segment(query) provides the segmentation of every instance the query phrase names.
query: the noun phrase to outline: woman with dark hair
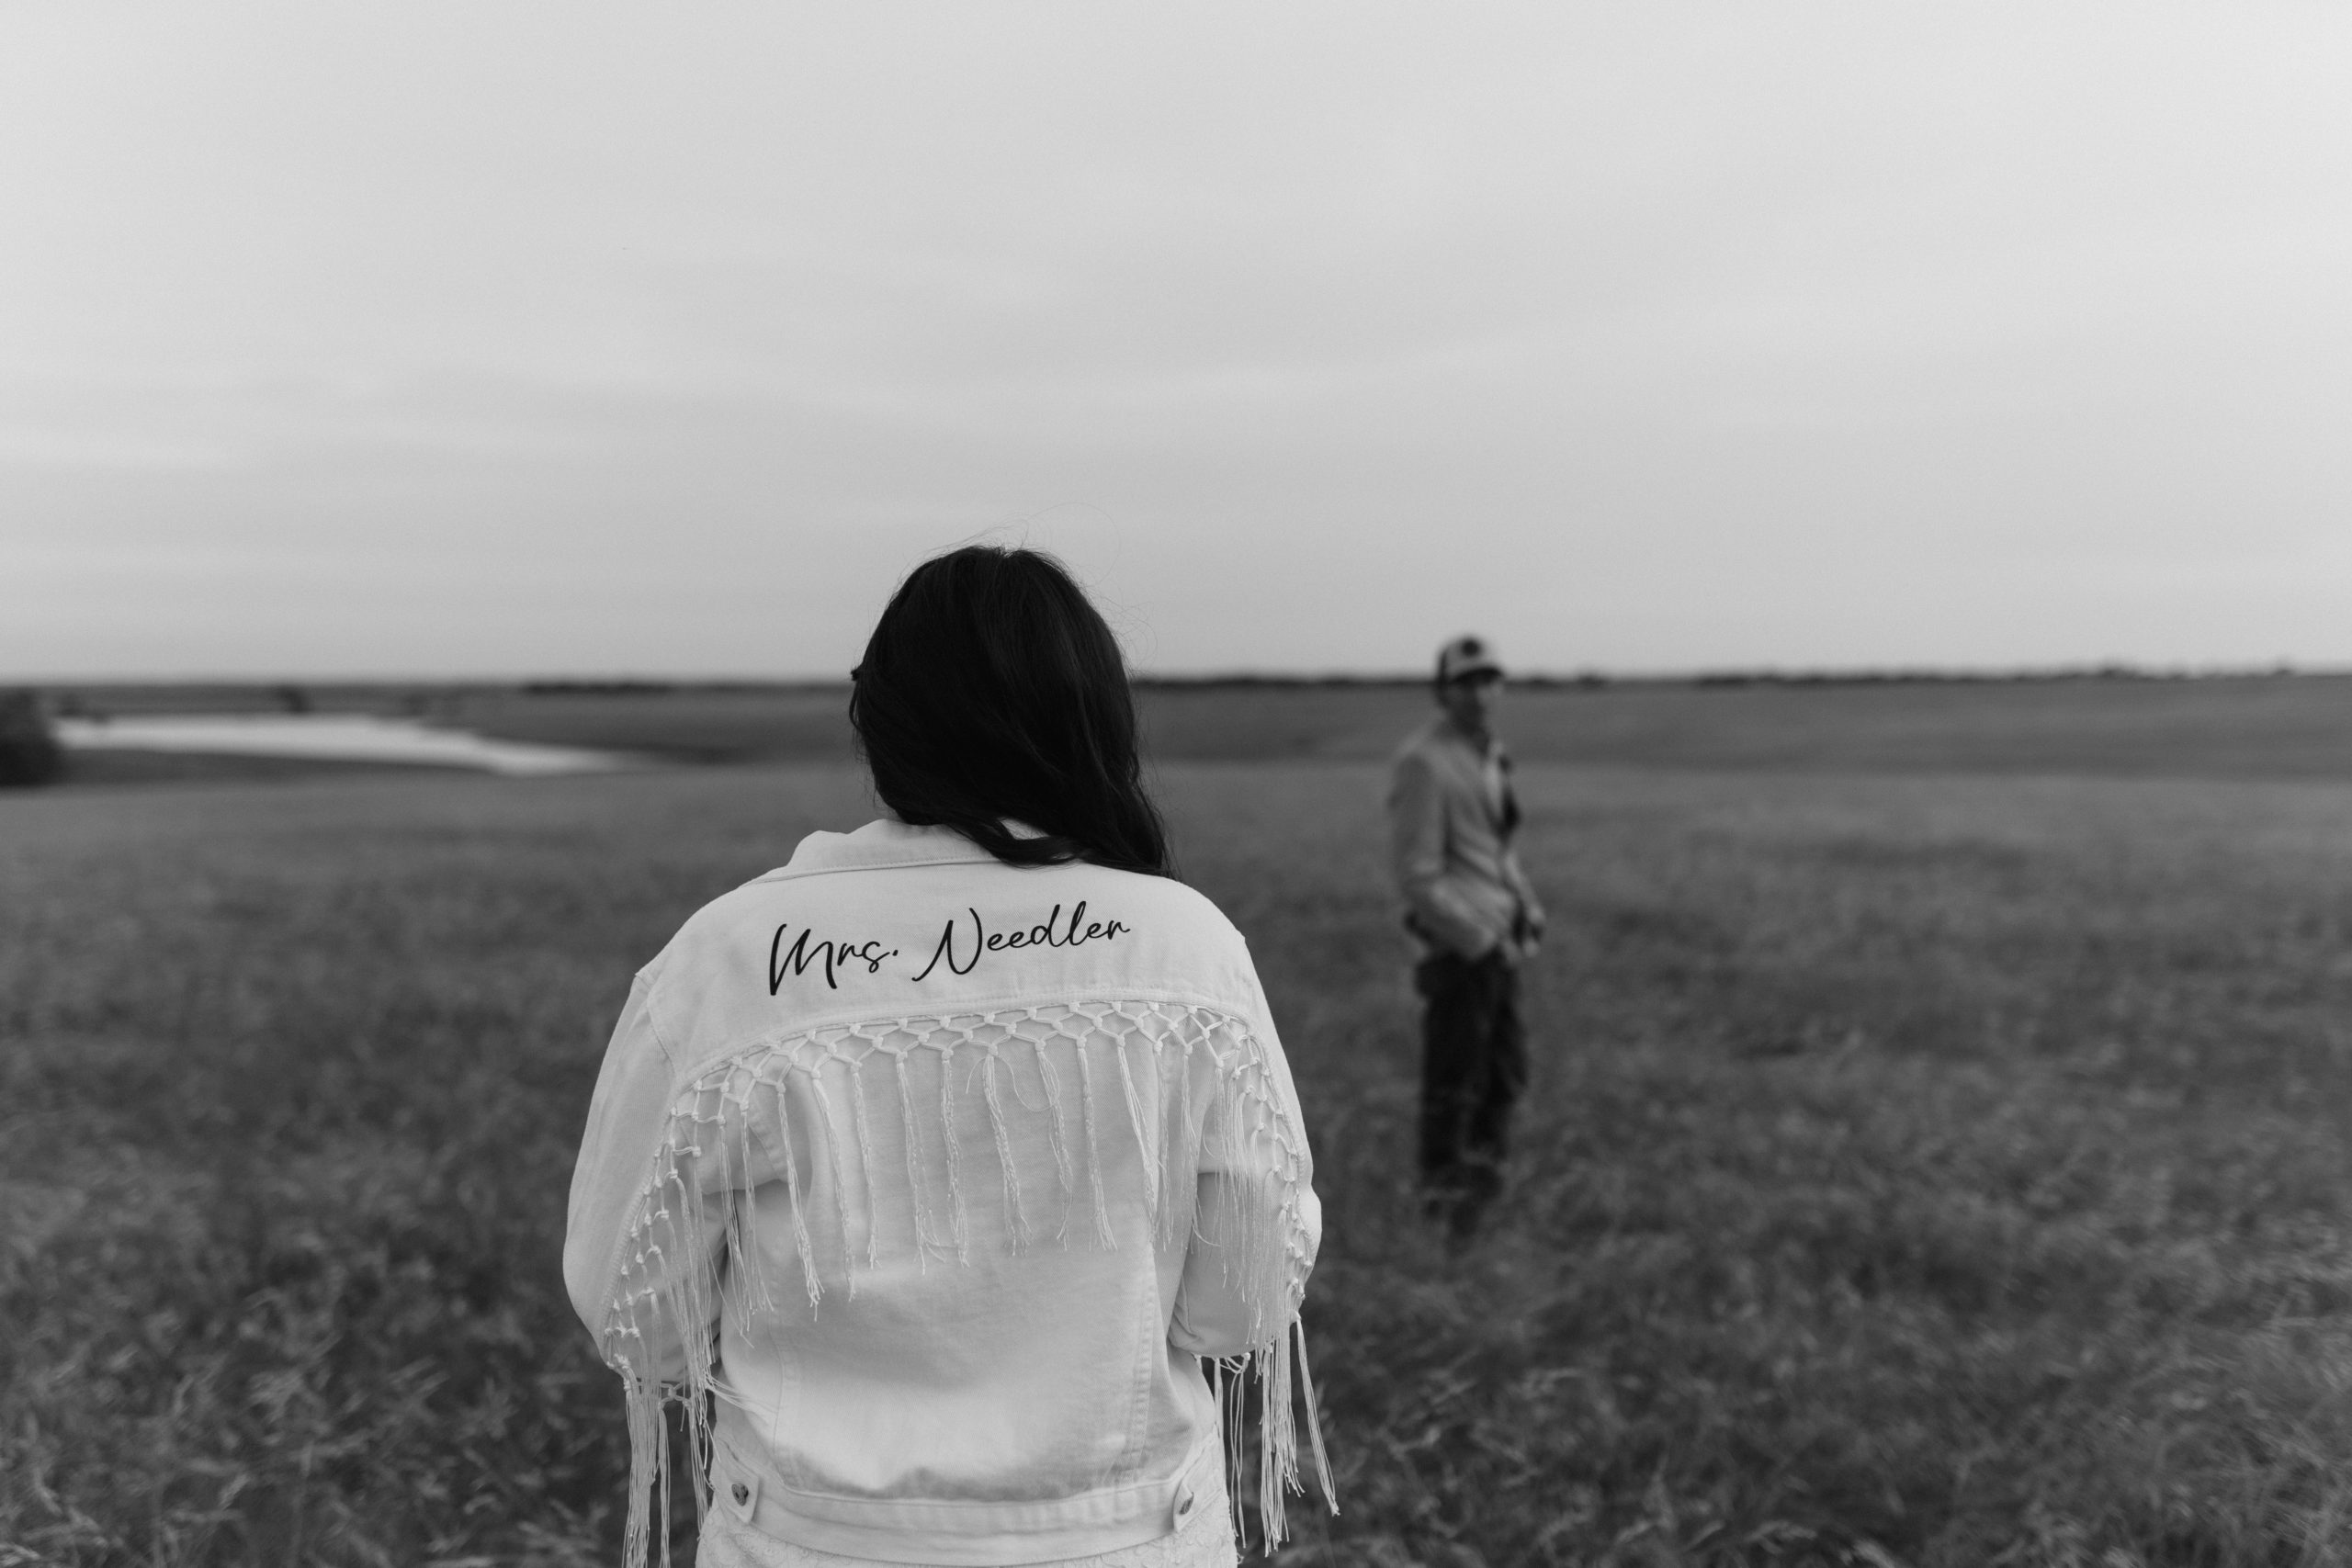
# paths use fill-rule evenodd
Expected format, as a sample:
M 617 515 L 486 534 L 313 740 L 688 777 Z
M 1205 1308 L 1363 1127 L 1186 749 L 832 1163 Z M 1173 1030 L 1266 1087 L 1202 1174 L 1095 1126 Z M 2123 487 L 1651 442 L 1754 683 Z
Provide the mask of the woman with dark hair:
M 970 547 L 923 563 L 899 586 L 855 670 L 850 716 L 888 817 L 848 834 L 811 833 L 786 864 L 707 905 L 639 976 L 605 1060 L 571 1190 L 565 1266 L 573 1302 L 626 1388 L 633 1456 L 628 1562 L 645 1561 L 653 1494 L 671 1485 L 662 1405 L 684 1407 L 697 1499 L 707 1499 L 698 1568 L 881 1562 L 1206 1568 L 1237 1561 L 1227 1499 L 1255 1492 L 1264 1540 L 1282 1539 L 1284 1492 L 1298 1492 L 1294 1382 L 1327 1499 L 1331 1496 L 1296 1315 L 1321 1229 L 1295 1091 L 1243 940 L 1209 902 L 1171 877 L 1164 828 L 1141 783 L 1133 702 L 1114 636 L 1057 562 L 1032 551 Z M 1241 1455 L 1256 1449 L 1254 1486 L 1239 1485 Z
M 854 678 L 849 715 L 880 800 L 904 823 L 952 828 L 1007 864 L 1034 866 L 1076 860 L 1161 876 L 1171 874 L 1162 823 L 1142 786 L 1133 703 L 1119 648 L 1108 626 L 1057 563 L 1037 552 L 969 547 L 929 561 L 910 575 L 885 611 Z

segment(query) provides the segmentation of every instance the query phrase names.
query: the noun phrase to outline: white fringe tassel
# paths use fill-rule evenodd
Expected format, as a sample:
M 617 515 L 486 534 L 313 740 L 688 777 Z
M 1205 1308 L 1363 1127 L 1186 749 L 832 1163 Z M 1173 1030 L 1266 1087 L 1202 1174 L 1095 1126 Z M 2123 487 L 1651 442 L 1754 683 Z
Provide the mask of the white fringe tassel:
M 1240 1021 L 1211 1010 L 1142 1003 L 1102 1003 L 944 1019 L 906 1019 L 827 1031 L 754 1048 L 707 1071 L 682 1094 L 639 1201 L 603 1337 L 605 1358 L 623 1378 L 632 1458 L 623 1562 L 643 1568 L 658 1527 L 666 1568 L 673 1471 L 663 1410 L 684 1407 L 698 1517 L 708 1506 L 712 1403 L 726 1393 L 716 1377 L 713 1326 L 729 1299 L 744 1333 L 775 1299 L 761 1268 L 727 1291 L 727 1270 L 759 1256 L 752 1244 L 754 1095 L 763 1093 L 785 1149 L 784 1179 L 807 1297 L 814 1309 L 825 1291 L 820 1249 L 854 1296 L 859 1265 L 878 1266 L 883 1228 L 861 1069 L 886 1061 L 906 1139 L 908 1244 L 918 1258 L 970 1262 L 965 1153 L 993 1149 L 1009 1244 L 1016 1252 L 1033 1244 L 1032 1189 L 1022 1179 L 996 1075 L 1003 1071 L 1020 1111 L 1043 1120 L 1061 1211 L 1054 1238 L 1067 1247 L 1073 1208 L 1089 1209 L 1093 1245 L 1116 1248 L 1104 1188 L 1097 1084 L 1087 1044 L 1110 1041 L 1119 1074 L 1114 1090 L 1141 1160 L 1152 1236 L 1164 1247 L 1184 1231 L 1202 1236 L 1190 1198 L 1204 1158 L 1231 1169 L 1246 1152 L 1269 1168 L 1283 1194 L 1274 1213 L 1223 1182 L 1221 1269 L 1249 1301 L 1252 1350 L 1213 1365 L 1237 1533 L 1241 1531 L 1248 1391 L 1254 1386 L 1258 1409 L 1257 1492 L 1261 1540 L 1269 1552 L 1287 1536 L 1285 1495 L 1302 1495 L 1293 1402 L 1294 1366 L 1317 1478 L 1334 1514 L 1338 1506 L 1299 1320 L 1304 1239 L 1295 1197 L 1306 1159 L 1279 1105 L 1262 1046 Z M 935 1214 L 921 1156 L 906 1059 L 916 1050 L 937 1054 L 949 1213 Z M 988 1144 L 965 1152 L 955 1132 L 956 1057 L 978 1055 L 971 1077 L 990 1125 Z M 808 1150 L 808 1172 L 831 1175 L 834 1201 L 820 1207 L 805 1190 L 786 1096 L 804 1094 L 823 1151 Z M 686 1359 L 683 1381 L 657 1382 L 653 1333 L 669 1325 Z M 1064 1135 L 1068 1081 L 1048 1046 L 1075 1059 L 1077 1148 Z M 1196 1058 L 1204 1058 L 1217 1089 L 1206 1104 L 1193 1091 Z M 839 1113 L 823 1077 L 830 1066 L 851 1104 Z M 1023 1066 L 1043 1091 L 1035 1104 L 1022 1090 Z M 863 1238 L 853 1236 L 852 1204 L 863 1202 Z

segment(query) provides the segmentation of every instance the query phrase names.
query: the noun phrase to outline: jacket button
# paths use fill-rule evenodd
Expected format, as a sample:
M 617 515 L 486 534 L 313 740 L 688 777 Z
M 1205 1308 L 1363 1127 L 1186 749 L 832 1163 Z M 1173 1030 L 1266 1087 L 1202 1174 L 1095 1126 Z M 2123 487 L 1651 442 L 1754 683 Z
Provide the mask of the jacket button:
M 748 1486 L 741 1481 L 732 1483 L 731 1491 L 734 1501 L 740 1506 L 747 1502 L 750 1495 Z

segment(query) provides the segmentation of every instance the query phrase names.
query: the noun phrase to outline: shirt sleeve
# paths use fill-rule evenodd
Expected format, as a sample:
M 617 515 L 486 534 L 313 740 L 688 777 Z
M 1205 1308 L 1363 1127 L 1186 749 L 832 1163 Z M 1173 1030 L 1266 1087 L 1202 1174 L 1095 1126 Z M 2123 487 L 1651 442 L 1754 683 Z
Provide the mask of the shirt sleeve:
M 1479 958 L 1497 945 L 1498 938 L 1446 882 L 1445 803 L 1442 783 L 1429 759 L 1410 751 L 1397 761 L 1389 798 L 1392 868 L 1416 924 L 1434 942 L 1465 957 Z

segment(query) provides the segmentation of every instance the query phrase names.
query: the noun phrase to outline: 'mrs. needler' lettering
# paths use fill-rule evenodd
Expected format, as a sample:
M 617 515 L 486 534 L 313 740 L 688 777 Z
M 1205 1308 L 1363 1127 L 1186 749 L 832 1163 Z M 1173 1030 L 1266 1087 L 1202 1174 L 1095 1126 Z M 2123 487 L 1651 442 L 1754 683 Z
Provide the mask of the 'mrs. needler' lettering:
M 990 931 L 977 908 L 967 908 L 970 926 L 967 956 L 958 963 L 958 919 L 948 919 L 929 963 L 913 978 L 918 984 L 927 978 L 944 961 L 951 973 L 958 976 L 971 972 L 988 953 L 1019 950 L 1034 946 L 1072 948 L 1095 941 L 1110 941 L 1133 930 L 1117 920 L 1086 921 L 1087 902 L 1080 899 L 1063 924 L 1061 905 L 1057 904 L 1046 919 L 1031 927 L 1006 931 Z
M 862 962 L 867 974 L 878 973 L 883 960 L 897 956 L 899 949 L 883 950 L 877 939 L 856 944 L 827 939 L 812 941 L 813 930 L 803 927 L 787 952 L 783 944 L 789 923 L 779 923 L 772 939 L 768 967 L 770 997 L 776 995 L 787 973 L 797 977 L 806 973 L 811 964 L 820 963 L 827 987 L 837 989 L 836 969 L 846 969 L 852 962 Z

